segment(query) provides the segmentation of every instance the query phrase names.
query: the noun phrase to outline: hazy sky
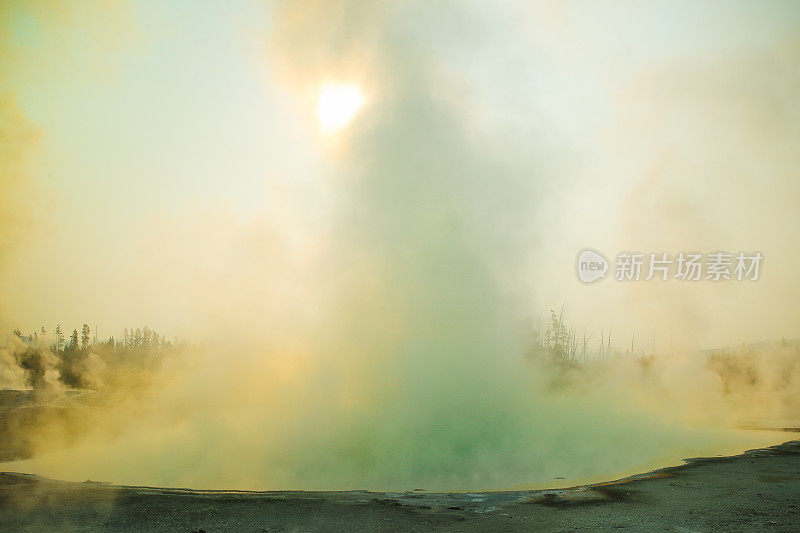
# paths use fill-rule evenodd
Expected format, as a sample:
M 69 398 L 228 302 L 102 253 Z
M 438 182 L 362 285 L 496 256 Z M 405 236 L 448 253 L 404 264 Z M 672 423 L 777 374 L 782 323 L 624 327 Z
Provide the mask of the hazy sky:
M 621 336 L 634 329 L 706 344 L 797 335 L 798 199 L 800 11 L 795 2 L 615 2 L 495 3 L 491 2 L 385 3 L 379 8 L 351 1 L 331 13 L 331 30 L 321 5 L 287 2 L 146 2 L 115 3 L 5 2 L 2 7 L 2 95 L 7 133 L 4 137 L 3 215 L 2 316 L 13 327 L 97 324 L 103 336 L 145 323 L 171 334 L 192 335 L 220 318 L 257 328 L 265 308 L 300 307 L 313 314 L 313 274 L 287 286 L 286 273 L 319 268 L 313 259 L 325 251 L 328 228 L 340 209 L 342 185 L 358 166 L 359 132 L 374 110 L 384 110 L 393 73 L 418 59 L 427 66 L 424 92 L 449 104 L 464 135 L 517 180 L 524 195 L 499 191 L 495 208 L 529 214 L 507 222 L 512 246 L 520 249 L 503 280 L 532 313 L 564 304 L 580 329 L 616 326 Z M 762 251 L 766 258 L 763 280 L 749 285 L 624 285 L 608 280 L 592 288 L 579 284 L 574 273 L 574 255 L 587 245 L 613 256 L 619 251 Z M 332 81 L 360 86 L 367 103 L 344 133 L 322 134 L 314 113 L 319 87 Z M 381 23 L 417 46 L 376 58 L 368 13 L 380 11 Z M 313 25 L 294 27 L 308 9 L 322 11 Z

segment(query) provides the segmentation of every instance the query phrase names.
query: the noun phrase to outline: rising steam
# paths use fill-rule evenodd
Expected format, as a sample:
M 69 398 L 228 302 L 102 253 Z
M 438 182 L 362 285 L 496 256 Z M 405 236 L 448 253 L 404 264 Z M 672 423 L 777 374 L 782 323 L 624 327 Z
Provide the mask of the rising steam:
M 718 354 L 711 362 L 696 350 L 708 314 L 692 305 L 697 296 L 676 291 L 654 312 L 631 291 L 621 300 L 581 296 L 601 321 L 608 301 L 615 317 L 667 319 L 679 346 L 643 362 L 632 357 L 571 366 L 531 352 L 533 324 L 527 319 L 556 286 L 571 299 L 577 283 L 551 271 L 572 271 L 571 257 L 562 264 L 561 236 L 571 244 L 582 218 L 545 217 L 563 205 L 569 212 L 585 206 L 560 196 L 584 185 L 595 191 L 607 176 L 562 178 L 565 167 L 578 176 L 587 169 L 563 163 L 570 155 L 542 131 L 480 111 L 512 93 L 492 86 L 465 92 L 455 48 L 487 53 L 478 45 L 489 31 L 470 10 L 399 3 L 291 2 L 270 12 L 269 66 L 281 88 L 294 96 L 299 118 L 312 115 L 319 86 L 334 78 L 365 89 L 370 102 L 316 154 L 313 178 L 293 175 L 272 193 L 275 206 L 247 217 L 225 207 L 188 205 L 160 215 L 127 244 L 121 299 L 133 301 L 137 310 L 167 315 L 181 327 L 202 329 L 203 346 L 181 351 L 146 369 L 125 368 L 132 375 L 147 373 L 146 387 L 108 387 L 111 363 L 83 368 L 88 388 L 114 392 L 79 423 L 96 428 L 76 440 L 56 421 L 31 439 L 35 450 L 51 450 L 60 438 L 73 447 L 37 456 L 26 468 L 56 477 L 203 488 L 472 490 L 553 484 L 556 478 L 587 479 L 630 471 L 693 454 L 730 451 L 764 441 L 731 429 L 744 418 L 770 416 L 797 417 L 795 347 L 741 361 Z M 693 208 L 650 182 L 632 188 L 627 200 L 638 207 L 650 198 L 661 223 Z M 19 365 L 26 348 L 11 336 L 0 352 L 2 384 L 31 383 Z M 651 241 L 622 225 L 643 246 L 685 246 L 667 230 Z M 464 26 L 458 31 L 436 31 L 443 10 Z M 43 368 L 56 368 L 44 346 L 40 349 Z M 785 312 L 781 299 L 770 293 L 775 315 Z M 551 120 L 544 111 L 527 110 L 537 122 Z M 746 382 L 753 371 L 766 381 Z

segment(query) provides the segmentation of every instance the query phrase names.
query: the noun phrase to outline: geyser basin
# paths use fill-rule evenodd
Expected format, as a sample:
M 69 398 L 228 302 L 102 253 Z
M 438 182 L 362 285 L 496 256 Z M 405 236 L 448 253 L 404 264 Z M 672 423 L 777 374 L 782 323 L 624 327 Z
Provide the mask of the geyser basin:
M 623 449 L 593 450 L 583 455 L 572 455 L 561 452 L 548 456 L 532 451 L 524 463 L 515 464 L 507 457 L 485 458 L 481 464 L 473 458 L 451 457 L 428 473 L 413 465 L 402 463 L 402 454 L 398 453 L 395 472 L 387 465 L 382 465 L 380 473 L 367 471 L 360 461 L 355 463 L 348 457 L 320 457 L 319 451 L 304 464 L 302 456 L 293 456 L 290 461 L 238 454 L 235 461 L 211 451 L 197 453 L 191 443 L 172 450 L 153 450 L 151 441 L 128 441 L 104 446 L 98 445 L 47 453 L 33 459 L 0 464 L 0 470 L 41 475 L 48 478 L 79 482 L 88 479 L 124 485 L 219 490 L 366 490 L 400 492 L 423 488 L 429 492 L 467 492 L 493 490 L 517 490 L 570 487 L 581 484 L 605 481 L 682 463 L 685 458 L 736 454 L 746 450 L 785 442 L 791 436 L 780 432 L 746 432 L 742 430 L 723 432 L 698 439 L 705 443 L 649 451 L 638 450 L 632 454 Z M 142 451 L 144 446 L 151 446 L 150 451 Z
M 598 387 L 586 381 L 580 389 L 553 391 L 535 378 L 545 370 L 527 363 L 501 381 L 475 379 L 469 387 L 461 386 L 468 376 L 439 368 L 436 379 L 431 378 L 432 365 L 425 365 L 427 380 L 406 368 L 408 382 L 384 379 L 383 393 L 371 393 L 356 385 L 352 372 L 335 372 L 329 367 L 304 365 L 289 378 L 268 368 L 261 376 L 250 366 L 213 365 L 208 358 L 200 358 L 199 372 L 190 373 L 148 396 L 110 400 L 107 405 L 81 409 L 91 430 L 63 449 L 39 454 L 32 460 L 4 464 L 4 469 L 75 481 L 89 479 L 123 484 L 204 489 L 299 490 L 338 490 L 361 489 L 399 491 L 423 488 L 429 491 L 462 491 L 567 486 L 590 481 L 599 481 L 679 463 L 683 458 L 734 453 L 787 440 L 786 433 L 733 430 L 705 423 L 690 425 L 678 404 L 655 408 L 647 403 L 664 394 L 647 396 L 634 387 L 622 395 L 622 384 L 612 396 L 604 378 Z M 41 448 L 57 443 L 65 428 L 55 423 L 39 432 Z M 212 386 L 207 369 L 227 369 L 214 372 Z

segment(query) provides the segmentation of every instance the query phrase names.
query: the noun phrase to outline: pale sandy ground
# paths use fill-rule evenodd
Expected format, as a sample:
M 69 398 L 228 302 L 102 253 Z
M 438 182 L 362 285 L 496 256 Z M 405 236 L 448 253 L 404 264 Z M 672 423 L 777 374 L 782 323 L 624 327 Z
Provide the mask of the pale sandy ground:
M 431 494 L 420 491 L 403 493 L 359 492 L 229 492 L 164 489 L 53 481 L 25 474 L 0 473 L 0 531 L 158 531 L 185 532 L 248 531 L 252 532 L 361 531 L 665 531 L 688 532 L 773 531 L 800 532 L 800 440 L 731 457 L 688 460 L 687 464 L 611 482 L 558 490 Z

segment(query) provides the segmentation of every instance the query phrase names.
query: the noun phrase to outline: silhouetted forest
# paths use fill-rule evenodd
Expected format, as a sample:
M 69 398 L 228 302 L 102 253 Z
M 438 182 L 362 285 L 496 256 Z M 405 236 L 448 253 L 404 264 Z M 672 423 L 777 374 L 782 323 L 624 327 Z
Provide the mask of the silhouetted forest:
M 147 376 L 153 376 L 166 356 L 188 345 L 185 341 L 171 340 L 150 327 L 124 329 L 120 339 L 110 337 L 102 340 L 97 338 L 96 331 L 87 324 L 82 325 L 80 331 L 76 328 L 67 336 L 60 323 L 51 333 L 43 327 L 33 333 L 24 333 L 18 329 L 14 331 L 13 344 L 10 348 L 10 356 L 22 371 L 17 376 L 25 382 L 17 384 L 39 389 L 56 387 L 97 390 L 124 385 L 135 385 Z

